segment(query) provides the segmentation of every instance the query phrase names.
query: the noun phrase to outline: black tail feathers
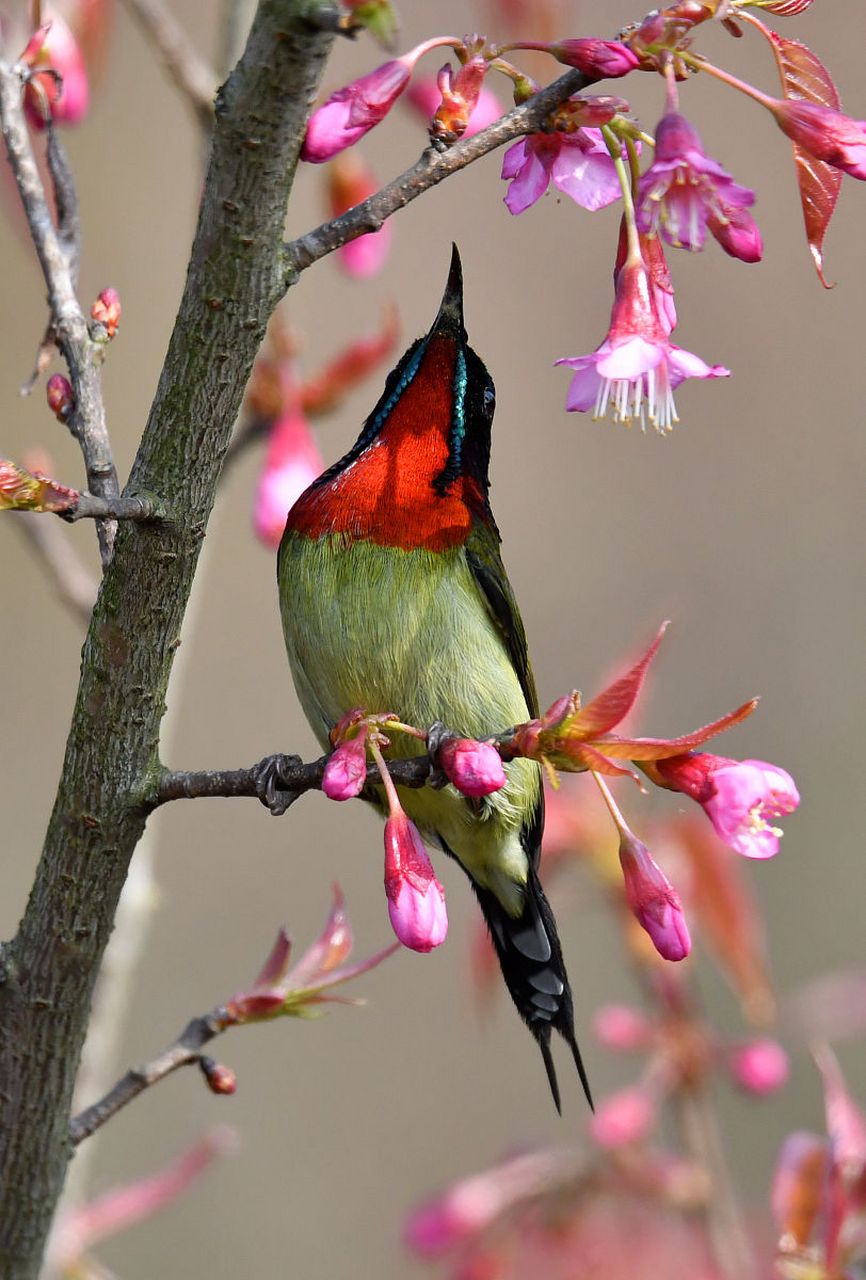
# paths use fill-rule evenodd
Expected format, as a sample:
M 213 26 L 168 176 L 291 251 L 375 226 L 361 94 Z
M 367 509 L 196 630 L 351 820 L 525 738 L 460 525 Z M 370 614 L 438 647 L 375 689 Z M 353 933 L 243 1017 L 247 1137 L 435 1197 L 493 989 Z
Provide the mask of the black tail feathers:
M 492 892 L 473 884 L 496 950 L 505 982 L 518 1011 L 539 1045 L 556 1109 L 561 1113 L 560 1094 L 550 1046 L 552 1027 L 568 1042 L 589 1106 L 593 1108 L 591 1091 L 575 1036 L 571 991 L 563 960 L 555 920 L 534 868 L 530 863 L 522 914 L 516 918 L 509 916 Z

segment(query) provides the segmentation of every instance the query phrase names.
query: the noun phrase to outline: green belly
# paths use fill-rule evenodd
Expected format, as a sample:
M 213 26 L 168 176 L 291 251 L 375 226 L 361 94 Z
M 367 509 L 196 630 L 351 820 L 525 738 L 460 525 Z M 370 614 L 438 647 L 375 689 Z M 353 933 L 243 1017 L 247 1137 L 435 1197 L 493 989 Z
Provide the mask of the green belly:
M 370 712 L 389 711 L 422 729 L 439 719 L 458 734 L 481 739 L 529 718 L 525 697 L 510 660 L 477 587 L 462 548 L 441 553 L 381 547 L 365 542 L 347 544 L 339 534 L 317 540 L 292 535 L 284 540 L 279 563 L 280 594 L 287 651 L 297 692 L 306 714 L 323 747 L 330 729 L 345 712 L 359 705 Z M 429 837 L 439 836 L 478 882 L 494 890 L 506 906 L 516 909 L 520 895 L 514 888 L 526 881 L 526 856 L 519 838 L 520 828 L 529 824 L 540 793 L 539 769 L 533 762 L 518 760 L 507 766 L 508 786 L 479 803 L 468 801 L 453 789 L 399 789 L 407 812 Z M 416 740 L 395 734 L 390 754 L 406 756 L 424 750 Z

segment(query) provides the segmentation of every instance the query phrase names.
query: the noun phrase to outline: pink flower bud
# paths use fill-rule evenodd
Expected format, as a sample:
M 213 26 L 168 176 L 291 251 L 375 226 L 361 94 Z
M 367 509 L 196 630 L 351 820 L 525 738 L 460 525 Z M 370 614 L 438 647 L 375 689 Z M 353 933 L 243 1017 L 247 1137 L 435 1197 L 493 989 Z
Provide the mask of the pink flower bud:
M 763 246 L 761 232 L 751 214 L 745 209 L 727 205 L 721 200 L 719 215 L 709 214 L 707 218 L 708 229 L 726 253 L 746 263 L 753 263 L 762 260 Z
M 356 142 L 383 119 L 408 83 L 414 60 L 408 56 L 402 59 L 390 60 L 372 72 L 333 94 L 310 118 L 300 158 L 312 163 L 322 163 Z
M 256 533 L 263 542 L 275 548 L 279 545 L 284 529 L 288 512 L 296 500 L 324 469 L 323 459 L 304 415 L 297 408 L 286 412 L 272 427 L 265 464 L 259 478 L 255 500 L 254 519 Z
M 36 129 L 44 128 L 47 111 L 55 123 L 76 124 L 85 116 L 89 103 L 89 86 L 84 61 L 77 40 L 63 19 L 55 13 L 49 23 L 33 36 L 21 59 L 36 70 L 25 88 L 24 107 L 29 123 Z M 43 67 L 50 67 L 57 75 L 39 71 Z
M 760 1096 L 766 1096 L 775 1092 L 786 1084 L 789 1074 L 789 1063 L 787 1053 L 774 1039 L 762 1038 L 741 1046 L 730 1053 L 728 1064 L 733 1079 L 745 1092 Z
M 600 1147 L 610 1150 L 641 1141 L 648 1135 L 655 1121 L 656 1109 L 654 1101 L 645 1089 L 638 1086 L 619 1091 L 604 1099 L 598 1107 L 590 1122 L 590 1131 L 593 1138 Z
M 337 801 L 344 801 L 356 797 L 362 791 L 367 775 L 366 752 L 366 733 L 341 743 L 332 754 L 325 767 L 322 780 L 322 790 L 328 798 Z
M 385 828 L 385 886 L 391 923 L 397 937 L 407 948 L 427 953 L 445 940 L 448 925 L 443 886 L 436 878 L 417 828 L 401 810 L 388 817 Z
M 438 760 L 450 781 L 464 794 L 471 797 L 481 797 L 504 787 L 507 780 L 499 753 L 492 744 L 464 738 L 452 738 L 445 741 L 438 752 Z
M 656 949 L 663 958 L 673 961 L 680 961 L 689 954 L 691 947 L 690 937 L 678 894 L 653 859 L 644 845 L 628 832 L 622 832 L 620 847 L 620 860 L 625 880 L 625 888 L 628 904 L 637 921 L 648 933 Z
M 66 423 L 76 407 L 71 385 L 66 377 L 60 374 L 54 374 L 48 380 L 46 386 L 46 395 L 48 406 L 60 422 Z
M 737 761 L 697 751 L 655 762 L 655 771 L 662 785 L 688 795 L 703 807 L 721 840 L 744 856 L 762 859 L 774 856 L 778 851 L 782 831 L 769 822 L 796 810 L 800 798 L 794 781 L 787 772 L 767 762 L 756 760 Z
M 779 126 L 787 136 L 817 159 L 829 164 L 858 179 L 866 179 L 866 122 L 858 122 L 838 112 L 815 103 L 789 99 L 772 101 L 770 108 Z
M 629 47 L 619 42 L 592 38 L 566 40 L 552 45 L 549 51 L 559 62 L 577 69 L 594 80 L 624 76 L 639 66 L 639 60 Z
M 652 1026 L 649 1020 L 641 1011 L 625 1005 L 605 1005 L 597 1010 L 593 1020 L 593 1030 L 600 1043 L 608 1049 L 627 1052 L 645 1048 L 651 1039 Z
M 91 308 L 91 317 L 95 323 L 102 326 L 109 340 L 115 337 L 121 317 L 121 304 L 118 292 L 113 288 L 109 287 L 99 293 Z

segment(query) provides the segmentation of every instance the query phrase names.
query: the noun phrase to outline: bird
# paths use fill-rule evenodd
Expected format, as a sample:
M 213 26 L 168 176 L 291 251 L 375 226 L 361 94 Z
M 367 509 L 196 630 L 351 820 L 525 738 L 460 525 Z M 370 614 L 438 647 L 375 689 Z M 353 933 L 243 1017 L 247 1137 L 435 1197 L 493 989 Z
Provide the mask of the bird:
M 411 345 L 387 378 L 383 393 L 350 450 L 311 484 L 289 511 L 278 555 L 277 577 L 285 643 L 297 695 L 312 729 L 326 750 L 332 728 L 350 708 L 394 712 L 406 724 L 427 727 L 440 722 L 459 735 L 480 740 L 538 715 L 538 700 L 521 616 L 500 555 L 500 536 L 489 502 L 489 464 L 496 389 L 486 367 L 469 345 L 463 318 L 463 267 L 455 244 L 444 296 L 431 329 Z M 514 1004 L 540 1049 L 554 1103 L 561 1114 L 560 1092 L 550 1044 L 553 1029 L 567 1042 L 590 1107 L 593 1098 L 575 1035 L 573 1001 L 555 920 L 538 876 L 545 811 L 539 763 L 519 757 L 505 765 L 506 785 L 484 798 L 468 798 L 452 787 L 398 788 L 404 809 L 427 843 L 455 859 L 470 879 Z M 424 753 L 424 744 L 402 733 L 389 734 L 392 759 Z M 372 802 L 384 807 L 380 787 Z

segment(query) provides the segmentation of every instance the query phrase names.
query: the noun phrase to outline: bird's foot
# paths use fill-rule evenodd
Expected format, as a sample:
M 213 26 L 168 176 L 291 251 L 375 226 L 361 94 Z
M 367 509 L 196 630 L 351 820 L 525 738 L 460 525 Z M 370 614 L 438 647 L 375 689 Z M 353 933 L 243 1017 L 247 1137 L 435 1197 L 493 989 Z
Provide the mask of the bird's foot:
M 290 785 L 297 779 L 297 771 L 302 762 L 299 756 L 277 753 L 264 759 L 255 766 L 255 783 L 257 796 L 273 816 L 282 816 L 301 793 Z
M 457 736 L 441 722 L 437 721 L 432 724 L 427 733 L 427 749 L 431 764 L 431 770 L 428 785 L 434 789 L 443 789 L 450 781 L 439 764 L 438 753 L 446 741 Z

